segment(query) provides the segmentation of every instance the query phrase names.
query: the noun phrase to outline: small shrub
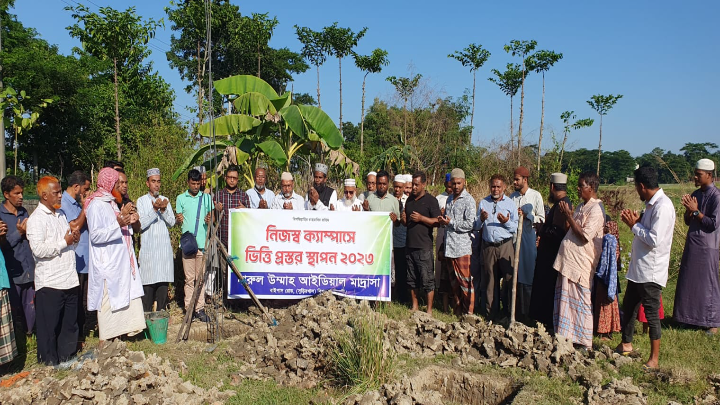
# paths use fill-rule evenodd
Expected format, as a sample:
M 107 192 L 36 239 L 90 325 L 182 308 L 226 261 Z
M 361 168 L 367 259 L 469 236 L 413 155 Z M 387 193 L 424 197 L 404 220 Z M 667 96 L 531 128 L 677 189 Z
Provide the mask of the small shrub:
M 371 389 L 375 389 L 387 382 L 393 377 L 395 368 L 395 354 L 391 347 L 384 347 L 384 321 L 379 315 L 370 312 L 349 320 L 351 331 L 341 332 L 337 337 L 335 346 L 331 353 L 331 364 L 334 381 L 340 386 L 350 388 L 352 392 L 363 392 Z

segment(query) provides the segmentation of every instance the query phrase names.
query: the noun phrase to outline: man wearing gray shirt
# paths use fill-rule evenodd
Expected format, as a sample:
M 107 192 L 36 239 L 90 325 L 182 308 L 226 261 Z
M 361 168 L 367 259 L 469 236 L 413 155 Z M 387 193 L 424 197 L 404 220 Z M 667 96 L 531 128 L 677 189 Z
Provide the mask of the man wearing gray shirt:
M 455 312 L 458 316 L 463 313 L 473 314 L 475 295 L 470 268 L 472 249 L 471 233 L 475 222 L 475 211 L 476 203 L 474 199 L 465 189 L 465 174 L 462 169 L 456 168 L 451 171 L 451 185 L 453 194 L 448 197 L 445 207 L 444 216 L 439 218 L 439 224 L 445 227 L 445 249 L 444 256 L 449 262 L 454 270 L 455 278 L 452 283 L 455 305 Z

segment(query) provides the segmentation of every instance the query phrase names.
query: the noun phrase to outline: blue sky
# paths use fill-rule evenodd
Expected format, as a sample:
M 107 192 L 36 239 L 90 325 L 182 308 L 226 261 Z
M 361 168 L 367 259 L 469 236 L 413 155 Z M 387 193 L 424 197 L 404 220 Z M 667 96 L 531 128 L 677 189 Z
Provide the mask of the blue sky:
M 471 72 L 446 55 L 475 42 L 492 52 L 487 64 L 478 71 L 474 142 L 486 145 L 509 138 L 509 100 L 488 78 L 493 67 L 502 71 L 506 63 L 520 61 L 503 52 L 503 45 L 513 39 L 536 40 L 539 48 L 563 52 L 564 58 L 546 74 L 545 146 L 553 130 L 560 141 L 562 134 L 561 112 L 573 109 L 579 117 L 598 118 L 586 102 L 594 94 L 621 94 L 625 95 L 603 120 L 603 150 L 627 149 L 635 156 L 657 147 L 677 151 L 686 142 L 720 142 L 715 118 L 720 110 L 720 102 L 714 95 L 720 88 L 718 75 L 720 31 L 717 27 L 720 2 L 620 1 L 591 2 L 573 1 L 522 1 L 508 2 L 466 1 L 450 2 L 424 1 L 336 1 L 316 0 L 311 2 L 283 1 L 265 3 L 232 1 L 240 6 L 242 13 L 269 12 L 280 20 L 270 45 L 299 51 L 301 46 L 294 33 L 293 24 L 319 29 L 336 21 L 342 26 L 358 30 L 366 25 L 369 29 L 357 48 L 358 53 L 367 54 L 379 46 L 389 52 L 390 63 L 382 73 L 368 76 L 367 98 L 393 99 L 393 87 L 384 80 L 388 75 L 409 76 L 409 68 L 425 77 L 428 86 L 439 96 L 459 96 L 473 84 Z M 16 0 L 15 14 L 26 26 L 33 27 L 49 42 L 57 44 L 64 54 L 80 43 L 69 36 L 65 28 L 74 22 L 64 7 L 76 0 Z M 173 87 L 177 95 L 176 110 L 184 116 L 192 116 L 184 107 L 195 103 L 191 95 L 186 94 L 178 73 L 170 69 L 163 51 L 169 49 L 171 31 L 167 19 L 166 26 L 151 43 L 153 65 Z M 362 74 L 349 57 L 343 61 L 343 119 L 358 123 L 360 116 Z M 541 76 L 532 73 L 526 81 L 524 134 L 525 143 L 536 143 L 540 124 Z M 321 68 L 321 93 L 323 109 L 337 122 L 339 108 L 337 59 L 330 59 Z M 163 18 L 168 1 L 78 0 L 96 12 L 99 5 L 123 9 L 134 5 L 142 17 Z M 592 128 L 575 131 L 570 138 L 570 148 L 598 148 L 598 122 Z M 294 88 L 296 92 L 316 93 L 316 72 L 312 69 L 296 77 Z M 519 106 L 519 93 L 514 106 Z

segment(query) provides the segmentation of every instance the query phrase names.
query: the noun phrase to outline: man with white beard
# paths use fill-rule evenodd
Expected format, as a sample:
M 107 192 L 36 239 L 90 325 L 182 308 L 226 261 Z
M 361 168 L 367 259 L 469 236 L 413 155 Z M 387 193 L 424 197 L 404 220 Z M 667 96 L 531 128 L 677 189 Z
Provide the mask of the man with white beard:
M 363 211 L 362 201 L 357 198 L 356 193 L 356 183 L 354 179 L 345 179 L 344 184 L 344 195 L 337 207 L 336 211 Z
M 302 197 L 294 192 L 294 179 L 291 173 L 287 172 L 283 172 L 281 176 L 281 192 L 274 198 L 270 209 L 302 210 L 305 210 L 305 202 Z
M 267 174 L 267 170 L 259 166 L 255 171 L 255 186 L 247 190 L 246 193 L 250 200 L 250 208 L 257 209 L 267 209 L 271 206 L 275 196 L 274 192 L 266 188 Z

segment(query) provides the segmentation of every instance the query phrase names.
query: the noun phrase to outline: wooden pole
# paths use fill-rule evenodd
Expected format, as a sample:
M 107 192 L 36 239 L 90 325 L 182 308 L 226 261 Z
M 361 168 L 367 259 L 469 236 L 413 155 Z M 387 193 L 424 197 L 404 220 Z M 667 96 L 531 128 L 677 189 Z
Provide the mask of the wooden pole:
M 519 262 L 523 225 L 523 220 L 524 216 L 520 213 L 519 218 L 517 233 L 517 239 L 515 248 L 514 261 L 513 278 L 512 282 L 511 303 L 510 327 L 512 327 L 515 322 L 516 304 L 516 293 L 517 281 L 519 266 Z

